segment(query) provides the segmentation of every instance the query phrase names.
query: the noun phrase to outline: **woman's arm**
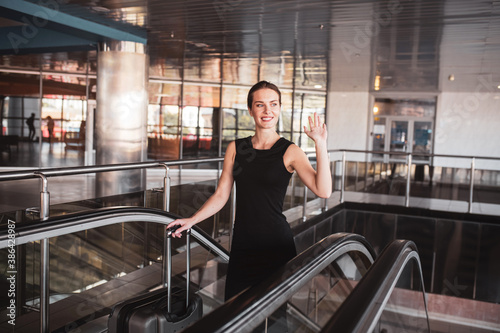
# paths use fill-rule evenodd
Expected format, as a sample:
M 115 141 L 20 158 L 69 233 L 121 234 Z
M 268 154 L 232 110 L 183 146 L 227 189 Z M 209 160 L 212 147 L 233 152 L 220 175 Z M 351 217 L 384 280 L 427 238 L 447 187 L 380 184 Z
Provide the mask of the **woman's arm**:
M 232 142 L 228 145 L 223 164 L 223 168 L 219 183 L 215 192 L 202 206 L 195 214 L 188 218 L 178 219 L 170 223 L 167 228 L 177 225 L 181 225 L 182 226 L 171 235 L 174 237 L 181 237 L 182 231 L 189 229 L 194 225 L 217 213 L 226 203 L 230 195 L 234 181 L 232 173 L 236 151 L 234 142 Z
M 315 143 L 317 166 L 315 171 L 305 153 L 297 145 L 291 145 L 285 154 L 284 159 L 285 164 L 288 170 L 292 172 L 295 170 L 302 181 L 313 193 L 322 198 L 328 198 L 332 192 L 332 182 L 330 166 L 330 162 L 327 150 L 327 134 L 326 125 L 320 123 L 319 117 L 315 112 L 314 120 L 309 116 L 310 131 L 304 125 L 304 131 Z

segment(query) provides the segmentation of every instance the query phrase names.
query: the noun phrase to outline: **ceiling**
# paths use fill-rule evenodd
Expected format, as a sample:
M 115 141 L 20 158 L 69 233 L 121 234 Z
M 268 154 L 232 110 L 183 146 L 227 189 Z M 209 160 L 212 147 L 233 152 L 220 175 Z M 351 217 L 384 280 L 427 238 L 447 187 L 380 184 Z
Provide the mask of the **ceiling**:
M 80 0 L 0 0 L 0 37 L 0 68 L 26 68 L 50 70 L 85 71 L 89 63 L 91 71 L 95 71 L 97 43 L 108 39 L 129 40 L 148 44 L 151 65 L 161 68 L 185 68 L 190 64 L 196 65 L 199 58 L 250 59 L 284 57 L 306 73 L 326 76 L 328 63 L 330 65 L 329 78 L 336 90 L 363 90 L 390 92 L 476 91 L 485 79 L 495 89 L 500 83 L 500 0 L 383 0 L 332 0 L 291 1 L 279 0 Z M 45 8 L 52 10 L 44 16 L 39 14 Z M 36 32 L 28 30 L 34 26 Z

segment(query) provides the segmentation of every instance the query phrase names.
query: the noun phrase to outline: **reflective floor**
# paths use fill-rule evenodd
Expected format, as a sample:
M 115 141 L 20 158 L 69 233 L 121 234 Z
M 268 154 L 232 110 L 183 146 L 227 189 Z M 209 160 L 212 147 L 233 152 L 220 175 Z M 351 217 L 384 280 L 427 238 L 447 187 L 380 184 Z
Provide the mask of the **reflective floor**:
M 469 203 L 459 199 L 460 186 L 451 187 L 445 182 L 436 182 L 431 186 L 426 182 L 412 182 L 413 196 L 416 192 L 423 196 L 432 193 L 437 194 L 451 191 L 451 198 L 456 200 L 419 197 L 415 196 L 410 198 L 410 206 L 444 211 L 467 212 Z M 51 194 L 51 201 L 52 205 L 94 198 L 95 186 L 95 175 L 81 175 L 53 178 L 49 179 L 49 190 Z M 0 182 L 0 212 L 39 206 L 39 199 L 40 185 L 38 180 L 27 180 L 14 182 Z M 436 298 L 432 304 L 441 317 L 433 319 L 440 324 L 437 332 L 456 332 L 460 331 L 477 332 L 498 331 L 496 326 L 492 330 L 484 328 L 482 321 L 474 321 L 475 329 L 470 326 L 457 328 L 452 322 L 457 319 L 453 314 L 459 309 L 480 308 L 483 304 L 468 300 L 459 303 Z M 405 200 L 399 191 L 389 191 L 387 195 L 380 193 L 384 187 L 395 188 L 404 184 L 403 179 L 394 177 L 391 181 L 386 179 L 368 184 L 367 191 L 372 190 L 377 193 L 357 192 L 349 191 L 345 193 L 345 201 L 389 205 L 404 206 Z M 177 177 L 177 170 L 173 170 L 172 185 L 191 183 L 215 178 L 216 173 L 208 170 L 195 170 L 184 169 L 182 178 Z M 48 156 L 44 157 L 44 161 L 51 159 L 57 160 L 56 166 L 72 166 L 81 164 L 79 161 L 80 157 L 77 152 L 70 152 L 65 155 L 61 153 L 61 147 L 55 144 L 51 152 L 47 150 Z M 165 171 L 159 168 L 147 170 L 147 185 L 148 189 L 161 187 Z M 500 216 L 500 205 L 475 202 L 473 206 L 473 212 L 488 215 Z M 324 204 L 323 200 L 311 198 L 307 205 L 308 216 L 319 214 Z M 302 206 L 286 210 L 286 215 L 289 221 L 299 220 L 302 216 Z M 223 280 L 213 284 L 207 282 L 206 292 L 212 294 L 218 294 L 217 290 L 222 288 Z M 340 202 L 341 193 L 337 190 L 327 201 L 327 207 L 333 207 Z M 218 272 L 215 264 L 211 274 L 204 273 L 199 275 L 200 279 L 205 278 Z M 483 177 L 483 186 L 492 177 Z M 73 290 L 77 287 L 68 286 L 67 290 Z M 466 173 L 462 173 L 461 178 L 467 177 Z M 296 192 L 301 194 L 301 190 L 297 188 Z M 158 273 L 147 275 L 153 277 Z M 488 195 L 486 191 L 480 195 Z M 443 309 L 443 303 L 448 305 Z M 360 183 L 359 187 L 366 186 Z M 59 286 L 65 285 L 59 282 Z M 8 153 L 4 151 L 3 156 Z M 478 313 L 486 312 L 482 310 Z
M 469 208 L 468 201 L 469 197 L 468 186 L 470 176 L 466 169 L 448 170 L 444 168 L 435 168 L 432 184 L 427 173 L 422 181 L 411 181 L 410 206 L 435 210 L 459 212 L 467 212 Z M 11 147 L 10 152 L 4 149 L 0 154 L 0 171 L 10 171 L 22 168 L 36 168 L 39 164 L 43 167 L 67 167 L 84 165 L 84 153 L 74 150 L 66 150 L 63 143 L 42 143 L 42 154 L 39 155 L 38 143 L 19 142 L 19 148 Z M 347 177 L 345 200 L 356 202 L 397 205 L 404 206 L 406 181 L 401 175 L 393 177 L 383 175 L 378 179 L 368 179 L 366 184 L 363 178 Z M 49 181 L 50 203 L 55 204 L 84 200 L 95 198 L 95 174 L 60 177 L 51 177 Z M 40 180 L 29 180 L 0 182 L 0 213 L 40 206 Z M 500 215 L 500 178 L 497 172 L 476 171 L 475 182 L 474 201 L 471 212 L 488 215 Z M 182 171 L 182 179 L 178 175 L 177 170 L 172 170 L 172 186 L 216 178 L 215 172 L 206 170 L 186 170 Z M 161 188 L 163 183 L 164 169 L 147 169 L 147 189 Z M 340 201 L 340 191 L 335 191 L 329 200 L 328 206 L 332 207 Z M 302 214 L 302 207 L 296 207 L 288 212 L 290 221 L 296 215 Z M 308 211 L 313 211 L 322 204 L 321 200 L 314 200 L 309 204 Z M 302 191 L 297 189 L 297 194 Z

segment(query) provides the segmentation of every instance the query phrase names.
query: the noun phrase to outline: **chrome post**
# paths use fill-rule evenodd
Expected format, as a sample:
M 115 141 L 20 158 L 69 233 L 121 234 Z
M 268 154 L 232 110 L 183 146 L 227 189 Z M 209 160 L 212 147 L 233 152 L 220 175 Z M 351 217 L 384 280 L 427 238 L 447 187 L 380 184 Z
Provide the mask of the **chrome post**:
M 290 186 L 291 190 L 290 201 L 290 206 L 293 207 L 294 200 L 295 196 L 295 178 L 293 174 L 291 177 Z
M 356 161 L 355 174 L 355 186 L 354 190 L 355 192 L 357 191 L 358 179 L 359 165 L 359 161 Z
M 341 182 L 341 191 L 340 202 L 343 203 L 344 201 L 345 183 L 346 162 L 346 152 L 344 151 L 342 151 L 342 163 Z
M 190 286 L 190 282 L 191 262 L 191 254 L 190 245 L 191 229 L 186 230 L 186 258 L 187 262 L 186 273 L 186 282 L 187 280 L 186 287 L 186 310 L 189 306 L 189 302 Z
M 50 276 L 49 263 L 50 265 L 49 252 L 50 244 L 48 238 L 45 238 L 40 241 L 40 333 L 47 333 L 50 331 L 49 326 L 49 310 L 50 302 L 49 304 L 50 292 L 50 282 L 49 278 Z M 49 216 L 50 198 L 50 194 L 48 191 L 48 181 L 46 176 L 41 173 L 36 173 L 36 175 L 42 179 L 42 190 L 40 194 L 40 204 L 41 202 L 40 217 L 41 220 L 47 220 Z
M 229 246 L 228 250 L 232 249 L 231 248 L 231 241 L 233 232 L 233 228 L 236 216 L 236 184 L 237 183 L 233 182 L 232 195 L 231 215 L 231 219 L 229 222 L 229 227 L 228 225 L 229 231 Z
M 232 197 L 231 214 L 231 222 L 234 222 L 236 215 L 236 184 L 234 181 L 232 191 Z
M 326 198 L 324 199 L 323 212 L 326 212 L 328 209 L 328 198 Z M 331 159 L 330 153 L 328 153 L 328 157 L 330 170 L 331 170 L 331 163 L 330 159 Z M 332 178 L 332 183 L 333 181 L 333 176 Z M 332 190 L 333 188 L 333 183 L 332 185 Z
M 305 222 L 307 218 L 306 218 L 307 200 L 307 194 L 308 190 L 307 186 L 304 185 L 304 191 L 303 206 L 302 221 Z
M 407 158 L 407 180 L 405 198 L 405 206 L 409 208 L 410 191 L 411 171 L 412 160 L 412 156 L 411 153 L 408 153 Z
M 213 221 L 212 236 L 213 238 L 217 238 L 218 237 L 218 233 L 220 221 L 220 215 L 217 211 L 217 213 L 213 215 Z M 217 175 L 215 181 L 215 188 L 217 189 L 221 175 L 222 171 L 221 162 L 218 162 L 217 165 Z
M 164 240 L 163 258 L 161 275 L 163 288 L 167 286 L 167 261 L 168 251 L 167 249 L 169 244 L 168 241 L 168 234 L 171 233 L 168 229 L 165 229 Z
M 468 212 L 471 213 L 472 213 L 473 194 L 474 181 L 475 165 L 475 157 L 472 157 L 471 161 L 470 176 L 470 190 L 468 208 Z
M 163 284 L 167 286 L 167 310 L 169 314 L 171 311 L 171 285 L 172 267 L 171 238 L 172 233 L 171 229 L 166 231 L 165 240 L 166 238 L 164 249 L 164 257 L 163 264 L 164 268 L 162 274 L 163 272 Z
M 169 211 L 170 207 L 170 187 L 171 185 L 169 173 L 169 169 L 168 165 L 162 164 L 165 168 L 165 175 L 163 183 L 163 189 L 164 193 L 163 198 L 163 207 L 164 211 Z
M 365 164 L 364 181 L 364 189 L 362 190 L 367 191 L 368 185 L 368 171 L 369 165 L 367 164 L 369 164 L 367 159 L 366 158 L 364 164 Z
M 222 170 L 221 166 L 221 162 L 218 162 L 217 172 L 217 176 L 215 182 L 215 186 L 217 189 L 219 181 L 221 174 Z
M 373 172 L 373 181 L 372 185 L 376 184 L 375 183 L 376 171 L 376 163 L 372 161 L 373 169 L 374 167 Z

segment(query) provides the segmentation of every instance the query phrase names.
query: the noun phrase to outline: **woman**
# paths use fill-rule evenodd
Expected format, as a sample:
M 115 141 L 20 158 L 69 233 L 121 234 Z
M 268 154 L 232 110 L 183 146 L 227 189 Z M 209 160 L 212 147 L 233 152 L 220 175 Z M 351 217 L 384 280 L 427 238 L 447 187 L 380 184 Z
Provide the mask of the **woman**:
M 236 184 L 236 215 L 226 282 L 225 299 L 229 299 L 248 287 L 261 281 L 296 255 L 296 251 L 291 230 L 282 211 L 283 203 L 289 181 L 295 171 L 306 186 L 319 197 L 328 198 L 333 190 L 327 150 L 327 133 L 325 124 L 320 124 L 319 117 L 315 114 L 313 119 L 309 117 L 309 131 L 304 125 L 304 131 L 315 143 L 317 159 L 317 171 L 313 168 L 304 152 L 292 142 L 280 137 L 276 130 L 281 108 L 281 93 L 275 85 L 266 81 L 261 81 L 250 89 L 247 100 L 248 110 L 255 122 L 255 132 L 253 136 L 231 142 L 226 151 L 219 184 L 215 192 L 193 216 L 173 221 L 167 226 L 182 225 L 173 233 L 173 237 L 181 237 L 181 233 L 218 212 L 225 204 L 229 198 L 234 180 Z

